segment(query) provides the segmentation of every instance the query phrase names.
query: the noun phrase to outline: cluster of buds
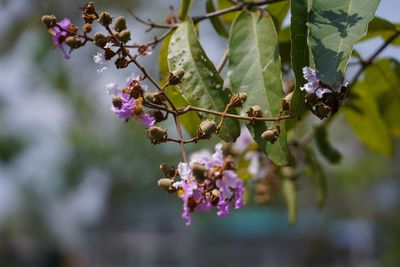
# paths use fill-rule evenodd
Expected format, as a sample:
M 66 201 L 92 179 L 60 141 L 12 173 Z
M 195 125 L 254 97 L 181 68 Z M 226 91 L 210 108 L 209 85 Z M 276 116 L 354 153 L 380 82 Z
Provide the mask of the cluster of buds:
M 174 177 L 164 178 L 159 180 L 158 184 L 166 189 L 170 192 L 177 192 L 178 196 L 183 200 L 183 209 L 182 218 L 186 221 L 186 225 L 190 225 L 192 221 L 191 216 L 193 212 L 209 212 L 213 207 L 217 207 L 217 215 L 222 217 L 229 215 L 231 207 L 238 209 L 244 205 L 243 199 L 244 189 L 242 180 L 236 176 L 234 165 L 230 157 L 224 157 L 222 149 L 222 144 L 216 144 L 216 152 L 212 155 L 205 153 L 201 153 L 193 156 L 190 163 L 179 163 L 177 171 L 171 171 L 169 167 L 164 174 Z M 179 175 L 180 181 L 175 181 L 175 175 Z
M 308 67 L 303 67 L 303 73 L 304 77 L 308 82 L 300 89 L 306 92 L 305 101 L 311 110 L 315 115 L 321 119 L 325 118 L 329 116 L 329 114 L 333 114 L 337 112 L 340 104 L 343 100 L 345 96 L 347 88 L 347 83 L 334 88 L 326 84 L 319 80 L 317 76 L 316 71 Z
M 71 23 L 71 21 L 67 18 L 62 19 L 60 22 L 57 22 L 57 18 L 53 15 L 44 15 L 41 19 L 42 23 L 45 24 L 49 31 L 49 32 L 53 37 L 53 43 L 55 47 L 61 50 L 67 60 L 70 58 L 70 54 L 72 50 L 81 47 L 83 44 L 80 38 L 77 33 L 78 27 Z M 67 52 L 64 46 L 64 43 L 70 47 L 70 51 Z

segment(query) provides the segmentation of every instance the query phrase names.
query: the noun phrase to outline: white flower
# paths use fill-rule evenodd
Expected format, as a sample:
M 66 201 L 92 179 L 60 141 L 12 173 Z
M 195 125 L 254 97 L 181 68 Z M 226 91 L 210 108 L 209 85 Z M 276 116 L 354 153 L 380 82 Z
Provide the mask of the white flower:
M 113 44 L 112 42 L 107 42 L 105 46 L 103 47 L 106 49 L 110 48 L 114 45 Z
M 108 68 L 104 66 L 102 66 L 106 64 L 105 54 L 103 53 L 97 52 L 97 54 L 93 56 L 93 59 L 95 63 L 100 65 L 100 66 L 97 70 L 98 73 L 100 73 L 104 70 Z

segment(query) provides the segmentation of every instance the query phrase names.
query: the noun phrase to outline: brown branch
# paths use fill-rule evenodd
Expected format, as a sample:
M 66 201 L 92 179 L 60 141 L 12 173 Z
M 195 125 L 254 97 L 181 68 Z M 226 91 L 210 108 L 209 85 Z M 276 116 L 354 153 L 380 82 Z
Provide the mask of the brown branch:
M 148 32 L 152 30 L 154 28 L 159 28 L 166 29 L 175 28 L 178 26 L 174 24 L 163 24 L 155 23 L 151 20 L 150 19 L 146 20 L 142 19 L 134 14 L 130 9 L 127 9 L 128 13 L 135 19 L 139 22 L 143 24 L 148 25 L 150 28 L 145 31 Z
M 224 9 L 218 10 L 214 12 L 208 13 L 202 16 L 193 17 L 194 24 L 195 23 L 200 22 L 200 21 L 214 17 L 223 15 L 229 13 L 242 10 L 246 8 L 250 8 L 254 6 L 263 6 L 263 5 L 275 3 L 284 1 L 286 0 L 262 0 L 264 1 L 244 2 L 239 2 L 235 5 L 231 7 Z

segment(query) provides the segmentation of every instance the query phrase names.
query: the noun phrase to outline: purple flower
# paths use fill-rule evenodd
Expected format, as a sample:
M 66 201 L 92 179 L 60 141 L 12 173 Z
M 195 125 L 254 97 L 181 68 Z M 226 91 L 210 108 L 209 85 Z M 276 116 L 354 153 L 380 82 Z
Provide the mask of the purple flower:
M 119 118 L 127 120 L 131 118 L 133 115 L 134 108 L 136 107 L 136 102 L 134 98 L 132 98 L 127 94 L 123 94 L 121 97 L 122 105 L 119 107 L 112 107 L 112 110 Z
M 134 117 L 146 128 L 148 128 L 154 125 L 156 121 L 156 119 L 151 115 L 147 113 L 143 113 L 140 115 Z
M 304 90 L 308 93 L 315 93 L 315 92 L 319 87 L 319 80 L 315 71 L 315 70 L 312 69 L 308 67 L 304 67 L 303 70 L 303 74 L 304 78 L 309 82 L 305 84 L 304 85 L 304 86 L 299 89 Z
M 68 31 L 71 25 L 71 21 L 67 18 L 65 18 L 62 20 L 56 25 L 49 29 L 49 31 L 53 36 L 53 42 L 55 47 L 60 49 L 63 53 L 65 58 L 69 60 L 70 56 L 69 53 L 67 53 L 64 46 L 64 42 L 66 38 L 70 35 L 67 31 Z
M 191 159 L 190 164 L 181 162 L 178 166 L 178 171 L 181 181 L 174 182 L 172 186 L 178 190 L 178 195 L 183 201 L 183 209 L 182 216 L 185 220 L 187 225 L 191 224 L 191 213 L 195 211 L 200 212 L 207 212 L 211 210 L 213 206 L 216 206 L 218 216 L 225 216 L 229 215 L 231 207 L 237 209 L 243 206 L 243 199 L 244 189 L 242 180 L 238 178 L 233 170 L 229 169 L 225 169 L 223 154 L 222 149 L 222 144 L 217 144 L 215 153 L 211 155 L 208 151 L 197 152 Z M 193 174 L 192 167 L 194 163 L 201 164 L 208 169 L 204 178 L 198 181 Z
M 238 150 L 241 154 L 242 153 L 249 147 L 249 145 L 256 143 L 251 135 L 251 134 L 247 128 L 248 127 L 242 127 L 240 136 L 239 136 L 234 144 L 234 148 Z

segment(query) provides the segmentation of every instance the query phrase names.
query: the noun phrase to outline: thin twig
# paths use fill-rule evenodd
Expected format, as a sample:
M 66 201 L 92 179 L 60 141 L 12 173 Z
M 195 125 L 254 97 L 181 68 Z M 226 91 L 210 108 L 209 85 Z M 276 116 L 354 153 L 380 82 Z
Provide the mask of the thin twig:
M 174 24 L 163 24 L 155 23 L 149 19 L 147 20 L 142 19 L 134 14 L 130 9 L 127 9 L 128 13 L 135 19 L 139 22 L 146 25 L 150 26 L 150 29 L 146 30 L 146 32 L 147 32 L 154 28 L 161 28 L 166 29 L 175 28 L 178 26 Z
M 228 57 L 228 51 L 229 50 L 225 49 L 224 53 L 219 63 L 216 68 L 218 72 L 221 72 L 227 61 Z

